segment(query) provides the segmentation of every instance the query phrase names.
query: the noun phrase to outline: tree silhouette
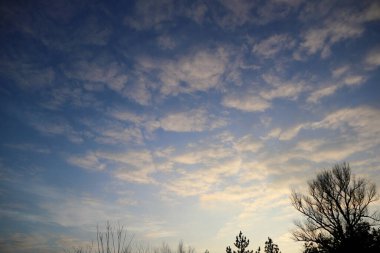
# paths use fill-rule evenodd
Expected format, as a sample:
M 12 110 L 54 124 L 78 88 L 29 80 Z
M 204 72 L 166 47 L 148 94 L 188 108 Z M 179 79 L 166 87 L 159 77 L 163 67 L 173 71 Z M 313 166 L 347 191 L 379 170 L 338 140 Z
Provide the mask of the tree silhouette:
M 236 240 L 234 244 L 235 246 L 238 250 L 236 252 L 234 249 L 233 253 L 253 253 L 253 250 L 246 250 L 249 244 L 249 239 L 248 239 L 244 236 L 243 235 L 241 231 L 240 232 L 238 236 L 236 236 Z M 226 249 L 226 253 L 232 253 L 231 247 L 229 245 Z
M 308 195 L 293 191 L 291 198 L 293 206 L 306 218 L 303 222 L 296 222 L 297 229 L 293 231 L 293 236 L 296 241 L 305 241 L 305 252 L 369 252 L 378 246 L 379 241 L 373 240 L 369 242 L 370 238 L 374 238 L 373 231 L 377 231 L 370 228 L 378 225 L 380 220 L 376 212 L 370 213 L 368 209 L 369 205 L 378 199 L 376 192 L 376 186 L 361 178 L 357 179 L 351 175 L 351 170 L 348 163 L 336 164 L 331 170 L 326 170 L 318 174 L 314 180 L 308 182 Z M 375 244 L 370 250 L 371 244 Z
M 273 241 L 269 236 L 268 239 L 265 243 L 264 252 L 265 253 L 281 253 L 281 251 L 279 249 L 278 245 L 273 243 Z M 257 251 L 254 252 L 256 253 L 261 253 L 261 249 L 260 246 Z
M 264 253 L 281 253 L 281 251 L 279 249 L 278 245 L 273 243 L 272 239 L 268 237 L 268 241 L 265 242 L 265 244 Z

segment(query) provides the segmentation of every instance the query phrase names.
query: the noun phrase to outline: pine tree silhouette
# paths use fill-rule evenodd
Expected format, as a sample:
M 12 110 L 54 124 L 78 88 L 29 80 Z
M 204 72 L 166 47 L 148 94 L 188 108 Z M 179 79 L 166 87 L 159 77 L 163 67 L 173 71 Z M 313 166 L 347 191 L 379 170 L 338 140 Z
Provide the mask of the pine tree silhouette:
M 236 236 L 236 240 L 234 244 L 235 246 L 238 250 L 236 251 L 232 251 L 230 246 L 229 245 L 226 249 L 226 253 L 253 253 L 253 250 L 246 250 L 249 244 L 249 239 L 248 239 L 244 236 L 243 235 L 241 231 L 240 232 L 238 236 Z
M 272 239 L 268 237 L 268 241 L 265 242 L 265 246 L 264 253 L 281 253 L 277 244 L 274 244 Z

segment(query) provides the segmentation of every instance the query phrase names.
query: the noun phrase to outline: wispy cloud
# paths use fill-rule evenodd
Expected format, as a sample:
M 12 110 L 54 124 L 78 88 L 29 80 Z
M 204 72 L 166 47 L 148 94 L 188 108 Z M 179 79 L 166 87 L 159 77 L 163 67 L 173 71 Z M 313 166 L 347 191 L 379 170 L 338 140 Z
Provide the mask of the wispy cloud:
M 125 87 L 128 77 L 122 69 L 124 67 L 114 62 L 110 62 L 110 59 L 105 59 L 99 58 L 97 62 L 93 61 L 88 61 L 84 60 L 76 62 L 66 67 L 65 72 L 66 76 L 69 78 L 77 79 L 89 82 L 98 82 L 102 83 L 106 86 L 112 90 L 116 92 L 122 92 Z
M 300 2 L 299 0 L 283 1 L 274 0 L 272 1 L 267 1 L 261 4 L 256 4 L 255 2 L 247 0 L 230 1 L 226 0 L 221 0 L 220 3 L 222 8 L 218 8 L 218 6 L 214 6 L 213 18 L 217 24 L 221 27 L 225 29 L 234 29 L 237 27 L 248 24 L 252 24 L 261 25 L 277 20 L 285 18 L 288 15 L 297 7 Z
M 229 149 L 223 148 L 224 147 L 215 146 L 217 147 L 201 148 L 197 150 L 191 151 L 190 151 L 177 155 L 172 158 L 174 162 L 182 164 L 194 165 L 195 164 L 213 164 L 218 161 L 216 160 L 221 160 L 226 158 L 232 156 L 232 154 Z
M 311 103 L 315 103 L 319 102 L 322 98 L 329 96 L 333 94 L 339 89 L 339 85 L 335 84 L 336 85 L 330 85 L 323 87 L 322 87 L 317 90 L 313 91 L 307 99 L 307 101 Z
M 362 107 L 350 108 L 344 108 L 328 114 L 320 121 L 301 123 L 285 130 L 279 129 L 277 128 L 272 130 L 268 135 L 273 137 L 275 136 L 281 140 L 289 140 L 294 138 L 298 134 L 301 129 L 313 130 L 320 129 L 338 130 L 342 132 L 353 131 L 354 135 L 363 138 L 368 138 L 366 139 L 375 138 L 372 143 L 376 143 L 376 137 L 379 131 L 377 130 L 380 123 L 377 116 L 380 112 L 375 108 L 363 106 Z
M 289 35 L 285 34 L 277 34 L 269 37 L 255 44 L 252 49 L 252 52 L 256 54 L 265 58 L 271 58 L 277 54 L 284 50 L 288 50 L 294 47 L 295 46 L 295 42 Z
M 40 153 L 43 154 L 47 154 L 51 153 L 51 149 L 42 145 L 31 143 L 11 143 L 7 144 L 4 144 L 4 146 L 14 149 L 23 151 Z
M 104 137 L 107 137 L 107 132 L 109 137 L 115 136 L 115 141 L 128 141 L 128 139 L 133 140 L 137 143 L 141 143 L 145 137 L 149 138 L 152 133 L 157 130 L 160 129 L 170 132 L 198 132 L 209 131 L 224 127 L 228 124 L 228 121 L 222 116 L 214 114 L 204 108 L 193 109 L 168 112 L 161 116 L 153 116 L 148 114 L 142 115 L 137 115 L 127 110 L 117 108 L 119 109 L 111 109 L 109 113 L 113 117 L 123 122 L 127 122 L 135 127 L 128 127 L 121 125 L 118 127 L 112 127 L 106 132 L 102 131 L 101 132 Z M 120 138 L 124 135 L 125 133 L 125 138 Z M 143 137 L 143 131 L 145 135 Z
M 162 35 L 157 38 L 157 42 L 160 47 L 164 49 L 174 49 L 176 47 L 176 43 L 174 39 L 171 37 L 167 35 Z
M 257 95 L 251 95 L 247 94 L 243 95 L 232 95 L 232 94 L 224 97 L 222 102 L 223 106 L 240 110 L 250 112 L 259 112 L 264 111 L 269 108 L 271 107 L 271 103 Z
M 305 90 L 305 85 L 301 82 L 299 83 L 285 83 L 280 86 L 274 88 L 261 91 L 260 94 L 264 99 L 271 100 L 277 98 L 281 98 L 296 99 L 301 92 Z
M 367 73 L 360 73 L 360 71 L 356 71 L 352 69 L 352 67 L 345 65 L 340 67 L 336 68 L 331 71 L 331 78 L 328 82 L 329 83 L 319 86 L 310 93 L 306 101 L 310 103 L 318 103 L 323 98 L 334 95 L 337 91 L 346 88 L 354 88 L 363 84 L 364 84 L 367 79 Z
M 362 138 L 375 138 L 372 143 L 376 143 L 377 136 L 379 136 L 380 127 L 379 110 L 375 108 L 364 106 L 353 108 L 347 108 L 341 109 L 327 115 L 322 121 L 316 122 L 311 125 L 312 128 L 324 128 L 343 131 L 351 130 Z
M 328 16 L 326 20 L 322 25 L 311 28 L 302 34 L 302 41 L 299 50 L 295 55 L 295 59 L 302 59 L 301 55 L 304 51 L 308 55 L 319 53 L 322 58 L 327 58 L 331 53 L 331 47 L 335 44 L 341 41 L 361 37 L 365 30 L 364 23 L 380 19 L 379 5 L 377 3 L 373 3 L 360 10 L 361 11 L 352 8 L 340 9 L 335 9 L 333 12 L 321 13 L 321 19 L 324 15 Z
M 380 66 L 380 48 L 379 46 L 374 48 L 369 52 L 368 52 L 364 60 L 364 62 L 369 69 L 374 69 Z
M 177 132 L 199 132 L 208 130 L 212 130 L 216 128 L 219 128 L 226 125 L 228 123 L 222 118 L 218 118 L 214 116 L 209 114 L 206 110 L 200 109 L 194 109 L 196 110 L 184 111 L 186 112 L 171 113 L 165 116 L 159 120 L 160 126 L 163 130 Z
M 100 84 L 115 92 L 123 97 L 129 98 L 139 104 L 145 105 L 149 104 L 151 97 L 149 89 L 149 83 L 137 73 L 133 73 L 130 68 L 129 68 L 123 64 L 116 62 L 113 58 L 99 56 L 97 59 L 91 61 L 87 60 L 80 60 L 69 65 L 64 68 L 64 72 L 67 78 L 77 80 L 84 82 L 84 88 L 89 87 L 93 93 L 100 90 L 90 88 Z M 139 80 L 138 84 L 134 83 L 135 79 Z
M 30 114 L 26 116 L 28 124 L 39 132 L 44 135 L 51 136 L 60 136 L 58 135 L 64 136 L 70 141 L 74 143 L 79 143 L 83 142 L 84 138 L 83 133 L 77 131 L 64 119 L 60 117 L 49 117 L 48 115 L 38 114 L 40 113 L 34 114 L 30 113 Z
M 76 166 L 89 170 L 101 171 L 105 170 L 116 178 L 125 181 L 141 184 L 145 184 L 154 183 L 155 181 L 152 174 L 156 172 L 157 167 L 154 162 L 154 158 L 150 151 L 141 149 L 139 150 L 134 150 L 123 152 L 114 153 L 110 152 L 101 151 L 89 152 L 83 155 L 72 155 L 67 157 L 67 162 Z
M 296 100 L 300 94 L 308 90 L 309 88 L 304 81 L 298 78 L 294 78 L 290 80 L 284 80 L 275 74 L 269 73 L 262 74 L 263 84 L 261 85 L 253 85 L 250 87 L 243 87 L 237 92 L 232 92 L 224 96 L 222 102 L 223 106 L 249 112 L 262 112 L 273 106 L 273 100 L 278 99 Z
M 95 140 L 101 143 L 110 144 L 122 144 L 133 143 L 142 144 L 144 139 L 142 131 L 137 127 L 129 126 L 125 126 L 118 124 L 113 124 L 115 125 L 111 125 L 100 127 L 96 127 L 96 130 L 98 134 Z
M 168 191 L 182 197 L 191 196 L 198 196 L 209 191 L 214 188 L 219 186 L 223 182 L 223 178 L 228 177 L 235 174 L 239 171 L 240 167 L 240 159 L 232 159 L 232 160 L 224 162 L 224 164 L 217 164 L 206 166 L 202 166 L 202 168 L 195 171 L 190 171 L 182 170 L 178 177 L 164 185 L 165 191 Z
M 2 237 L 0 240 L 0 247 L 4 253 L 17 252 L 30 252 L 38 250 L 38 252 L 45 253 L 51 252 L 49 245 L 50 238 L 45 234 L 41 234 L 35 233 L 31 234 L 19 233 L 15 233 L 6 237 Z
M 229 1 L 221 0 L 220 3 L 224 10 L 219 13 L 214 13 L 214 18 L 218 25 L 224 28 L 233 28 L 244 24 L 250 21 L 250 14 L 254 6 L 254 2 L 245 0 L 239 1 Z
M 138 30 L 157 28 L 160 24 L 162 22 L 171 20 L 176 14 L 175 2 L 171 0 L 167 0 L 158 2 L 151 0 L 144 0 L 136 2 L 135 8 L 134 15 L 130 16 L 126 16 L 124 20 L 125 24 L 130 26 Z
M 145 119 L 146 118 L 141 115 L 139 115 L 133 112 L 127 108 L 122 108 L 118 107 L 120 108 L 115 108 L 109 109 L 109 114 L 119 120 L 123 121 L 127 121 L 138 124 L 142 123 Z
M 3 76 L 13 80 L 15 85 L 19 86 L 22 90 L 38 90 L 50 87 L 53 83 L 56 77 L 56 73 L 55 69 L 50 66 L 46 66 L 40 59 L 36 59 L 27 52 L 22 51 L 17 53 L 20 54 L 20 57 L 13 59 L 4 55 L 0 56 L 0 74 Z
M 102 163 L 100 159 L 97 155 L 97 154 L 93 152 L 90 152 L 83 156 L 71 156 L 67 158 L 68 163 L 72 164 L 76 166 L 90 170 L 99 171 L 106 169 L 106 164 Z
M 157 59 L 139 58 L 140 68 L 145 71 L 159 70 L 159 78 L 162 84 L 160 90 L 163 95 L 176 95 L 182 93 L 193 93 L 199 91 L 206 91 L 213 88 L 217 88 L 221 86 L 221 78 L 225 71 L 228 60 L 227 52 L 222 48 L 215 50 L 197 50 L 188 55 L 184 55 L 174 60 L 169 60 L 161 59 L 161 62 Z

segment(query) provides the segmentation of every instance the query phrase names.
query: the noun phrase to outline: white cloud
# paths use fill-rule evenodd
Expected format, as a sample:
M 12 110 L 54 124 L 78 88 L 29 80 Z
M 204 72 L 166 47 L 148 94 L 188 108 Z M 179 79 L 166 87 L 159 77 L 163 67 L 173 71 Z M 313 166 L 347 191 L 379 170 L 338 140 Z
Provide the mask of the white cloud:
M 339 67 L 332 70 L 332 75 L 334 78 L 338 78 L 342 76 L 344 74 L 349 70 L 350 70 L 350 67 L 348 65 L 344 65 L 344 66 Z
M 149 90 L 150 84 L 143 76 L 136 75 L 137 80 L 131 80 L 127 73 L 128 69 L 126 66 L 106 57 L 100 57 L 91 61 L 82 60 L 65 67 L 64 72 L 68 78 L 80 80 L 84 82 L 84 86 L 86 87 L 86 83 L 104 84 L 104 86 L 124 97 L 127 97 L 136 102 L 142 105 L 146 105 L 150 103 L 151 95 Z M 94 85 L 87 84 L 87 86 L 92 86 Z M 91 91 L 99 91 L 97 89 Z
M 157 1 L 151 0 L 144 0 L 136 2 L 134 14 L 133 16 L 127 16 L 124 21 L 126 25 L 128 25 L 138 30 L 150 29 L 153 28 L 158 28 L 161 22 L 168 21 L 172 19 L 176 13 L 176 8 L 174 4 L 174 1 L 170 0 Z
M 300 131 L 308 126 L 307 122 L 306 124 L 302 124 L 296 125 L 285 130 L 284 130 L 280 128 L 275 128 L 273 129 L 264 137 L 261 139 L 265 140 L 269 139 L 274 138 L 284 141 L 290 140 L 297 136 Z
M 51 87 L 56 77 L 56 71 L 51 67 L 38 66 L 41 64 L 33 59 L 28 59 L 32 57 L 29 55 L 22 55 L 15 59 L 10 58 L 2 56 L 0 59 L 0 74 L 14 81 L 16 85 L 22 89 L 33 90 L 45 89 L 46 88 Z
M 265 140 L 273 138 L 279 138 L 280 135 L 282 131 L 282 129 L 278 127 L 277 127 L 273 129 L 269 131 L 269 132 L 266 136 L 261 138 L 261 139 Z
M 161 128 L 166 131 L 181 132 L 199 132 L 219 128 L 226 125 L 226 121 L 221 118 L 218 118 L 214 116 L 209 114 L 206 110 L 200 109 L 196 109 L 192 110 L 183 112 L 171 113 L 163 117 L 159 120 Z
M 143 118 L 129 112 L 128 110 L 115 109 L 108 112 L 113 118 L 110 119 L 106 118 L 100 120 L 91 118 L 87 119 L 81 119 L 81 123 L 86 126 L 89 133 L 86 137 L 90 137 L 94 140 L 99 143 L 106 144 L 143 144 L 144 141 L 143 126 L 142 122 Z M 115 118 L 121 121 L 113 120 Z
M 380 19 L 380 12 L 376 11 L 380 8 L 377 3 L 373 3 L 363 10 L 345 9 L 339 9 L 332 13 L 322 13 L 319 19 L 323 19 L 325 15 L 330 14 L 321 26 L 311 28 L 302 34 L 302 42 L 300 46 L 299 51 L 294 54 L 299 56 L 299 53 L 304 51 L 309 55 L 320 53 L 322 58 L 327 58 L 331 53 L 331 47 L 338 42 L 349 39 L 353 39 L 361 36 L 365 30 L 364 24 L 366 22 Z
M 228 13 L 219 14 L 215 15 L 214 18 L 219 25 L 220 26 L 224 28 L 231 28 L 242 25 L 250 21 L 250 16 L 251 17 L 250 13 L 252 9 L 254 6 L 254 2 L 247 0 L 227 1 L 229 0 L 222 0 L 218 1 L 220 2 L 227 12 Z
M 146 150 L 136 150 L 127 152 L 119 153 L 99 152 L 98 155 L 102 158 L 107 160 L 112 163 L 116 165 L 116 170 L 115 174 L 117 178 L 125 179 L 132 182 L 149 183 L 154 180 L 148 175 L 154 172 L 155 168 L 153 161 L 153 157 L 150 151 Z
M 221 128 L 227 124 L 226 120 L 222 117 L 219 117 L 202 108 L 201 108 L 184 111 L 174 112 L 169 112 L 162 116 L 157 118 L 149 115 L 137 115 L 125 109 L 114 109 L 110 110 L 110 114 L 117 119 L 122 121 L 126 121 L 134 124 L 135 127 L 126 127 L 116 124 L 101 131 L 97 131 L 107 138 L 107 132 L 109 132 L 108 137 L 115 136 L 114 140 L 119 140 L 121 141 L 130 139 L 140 144 L 143 140 L 143 137 L 141 129 L 145 129 L 148 134 L 160 128 L 166 131 L 175 132 L 199 132 Z M 126 138 L 118 138 L 123 136 Z
M 75 63 L 65 68 L 65 73 L 69 78 L 73 78 L 91 82 L 100 82 L 104 83 L 107 87 L 116 92 L 121 92 L 124 88 L 128 80 L 128 76 L 122 70 L 120 65 L 114 62 L 109 62 L 109 60 L 99 58 L 98 62 L 94 61 L 85 61 L 83 60 Z
M 304 129 L 305 131 L 309 131 L 321 129 L 327 129 L 333 131 L 340 131 L 343 136 L 350 134 L 350 138 L 346 141 L 353 141 L 359 139 L 361 144 L 357 143 L 357 146 L 369 147 L 377 144 L 379 140 L 380 128 L 380 111 L 376 108 L 361 106 L 362 107 L 350 108 L 344 108 L 328 114 L 320 121 L 301 123 L 285 130 L 278 128 L 272 130 L 264 139 L 267 139 L 271 137 L 277 138 L 281 140 L 290 140 L 296 137 L 300 130 Z
M 135 151 L 121 152 L 102 152 L 104 151 L 90 152 L 81 156 L 71 156 L 67 158 L 68 162 L 76 166 L 91 170 L 108 170 L 117 178 L 125 181 L 142 184 L 154 183 L 155 181 L 151 174 L 155 172 L 156 167 L 153 161 L 153 156 L 149 150 L 136 150 Z
M 360 74 L 356 74 L 349 66 L 346 65 L 332 70 L 332 74 L 333 80 L 328 84 L 317 88 L 311 92 L 307 99 L 307 102 L 312 103 L 318 103 L 322 98 L 333 95 L 339 90 L 346 87 L 352 87 L 362 85 L 368 78 L 364 75 Z
M 162 72 L 160 76 L 162 84 L 161 92 L 165 95 L 184 93 L 190 93 L 198 91 L 205 91 L 210 89 L 219 87 L 221 84 L 221 78 L 224 73 L 227 63 L 228 58 L 224 49 L 220 48 L 216 51 L 199 51 L 187 56 L 182 57 L 176 61 L 170 61 L 162 64 L 161 67 Z
M 63 197 L 60 199 L 54 200 L 41 204 L 41 208 L 47 210 L 49 214 L 49 220 L 58 224 L 65 227 L 78 227 L 95 226 L 99 220 L 104 221 L 109 220 L 112 216 L 112 220 L 125 219 L 129 216 L 125 212 L 120 209 L 111 207 L 111 206 L 104 202 L 94 198 L 79 196 L 77 197 L 71 196 L 67 197 Z
M 148 0 L 137 1 L 134 11 L 134 14 L 124 17 L 124 24 L 129 26 L 137 30 L 150 30 L 148 29 L 161 30 L 169 22 L 176 18 L 181 17 L 181 18 L 185 17 L 201 25 L 207 17 L 206 13 L 208 10 L 208 6 L 201 1 L 192 1 L 187 7 L 182 1 L 164 0 L 162 1 Z
M 299 94 L 307 89 L 304 81 L 298 77 L 294 77 L 288 80 L 284 79 L 277 75 L 272 73 L 265 73 L 260 77 L 269 85 L 271 86 L 266 89 L 262 89 L 259 94 L 264 98 L 270 100 L 277 98 L 288 98 L 292 99 L 296 98 Z
M 264 111 L 272 106 L 271 105 L 267 100 L 265 100 L 258 96 L 246 94 L 244 95 L 239 95 L 241 96 L 233 95 L 228 95 L 224 97 L 222 102 L 223 106 L 231 108 L 249 112 L 259 112 Z
M 365 80 L 366 78 L 364 76 L 356 75 L 352 75 L 354 76 L 349 76 L 344 79 L 344 84 L 348 85 L 349 86 L 353 86 L 362 84 Z
M 95 16 L 90 15 L 85 18 L 84 22 L 79 25 L 70 37 L 71 41 L 69 43 L 93 45 L 99 45 L 103 46 L 107 44 L 110 37 L 112 33 L 110 25 L 105 22 L 104 19 L 100 20 L 99 18 Z
M 364 63 L 371 69 L 378 68 L 376 67 L 380 66 L 380 47 L 377 47 L 369 51 L 364 60 Z
M 304 124 L 300 124 L 281 132 L 280 136 L 279 137 L 280 140 L 290 140 L 297 136 L 301 129 L 305 128 L 305 126 Z
M 258 151 L 259 149 L 263 147 L 263 144 L 258 140 L 254 138 L 250 135 L 246 135 L 240 139 L 235 143 L 235 149 L 239 151 L 240 152 L 250 152 L 254 153 Z
M 47 118 L 47 115 L 36 115 L 31 114 L 27 116 L 28 124 L 41 133 L 41 134 L 54 136 L 55 135 L 61 135 L 66 137 L 70 141 L 74 143 L 79 143 L 83 142 L 83 134 L 77 131 L 67 122 L 61 118 L 57 118 L 53 117 Z
M 164 59 L 154 59 L 147 57 L 141 57 L 137 59 L 138 64 L 137 65 L 138 70 L 143 73 L 150 73 L 155 70 L 158 70 L 158 77 L 161 83 L 159 87 L 160 91 L 164 96 L 173 95 L 177 95 L 183 93 L 193 93 L 199 91 L 206 91 L 215 88 L 221 88 L 221 79 L 226 69 L 228 61 L 228 56 L 226 50 L 222 48 L 219 48 L 215 50 L 204 50 L 204 49 L 193 51 L 190 53 L 170 60 Z
M 249 189 L 246 188 L 248 187 L 242 187 L 238 185 L 236 186 L 230 186 L 226 187 L 223 191 L 219 191 L 215 192 L 202 194 L 200 197 L 200 201 L 202 202 L 202 205 L 209 205 L 213 203 L 214 202 L 227 202 L 242 203 L 245 201 L 252 200 L 256 195 L 256 193 L 259 187 L 249 187 Z
M 225 29 L 233 29 L 239 26 L 255 23 L 254 24 L 262 25 L 268 23 L 272 21 L 281 19 L 285 17 L 290 14 L 293 9 L 297 7 L 300 2 L 299 0 L 279 0 L 265 1 L 265 3 L 258 4 L 254 1 L 246 0 L 235 0 L 231 1 L 227 0 L 219 0 L 220 4 L 222 5 L 223 9 L 219 10 L 219 6 L 215 6 L 215 11 L 213 11 L 212 16 L 216 23 L 221 27 Z
M 46 101 L 44 100 L 40 102 L 41 106 L 48 109 L 53 110 L 60 109 L 67 105 L 81 108 L 86 107 L 97 108 L 102 102 L 96 99 L 96 98 L 92 92 L 96 89 L 94 85 L 84 85 L 83 88 L 76 85 L 72 85 L 68 83 L 63 85 L 60 87 L 56 87 L 49 89 L 45 89 L 44 93 L 46 92 L 47 97 L 48 97 Z M 101 90 L 103 86 L 99 86 L 97 91 Z
M 380 111 L 376 108 L 361 106 L 361 107 L 341 109 L 329 114 L 323 120 L 311 124 L 311 127 L 315 129 L 318 128 L 326 128 L 335 130 L 336 129 L 343 131 L 348 130 L 352 130 L 358 135 L 363 138 L 374 138 L 373 141 L 375 142 L 380 133 Z
M 241 164 L 240 159 L 231 159 L 231 160 L 221 163 L 214 164 L 207 166 L 204 165 L 200 168 L 194 171 L 189 171 L 183 170 L 178 177 L 168 182 L 164 186 L 165 190 L 176 194 L 180 196 L 200 196 L 200 195 L 208 192 L 216 187 L 223 182 L 223 178 L 231 176 L 236 174 L 240 170 Z
M 0 247 L 3 253 L 20 252 L 38 252 L 45 253 L 52 252 L 52 248 L 48 246 L 52 238 L 48 234 L 30 233 L 32 234 L 18 233 L 14 233 L 8 236 L 3 236 L 0 240 Z M 59 251 L 54 251 L 57 252 Z
M 316 90 L 311 93 L 307 99 L 307 102 L 314 103 L 316 103 L 320 101 L 320 99 L 325 98 L 323 97 L 329 96 L 333 94 L 339 89 L 339 85 L 335 85 L 337 84 L 333 85 L 329 85 Z
M 11 144 L 3 144 L 8 148 L 10 148 L 23 151 L 34 152 L 44 154 L 49 154 L 51 153 L 51 149 L 46 147 L 42 145 L 31 143 L 13 143 Z
M 203 23 L 206 17 L 206 13 L 208 10 L 208 8 L 206 4 L 200 1 L 194 1 L 193 5 L 185 11 L 186 15 L 196 22 L 196 23 L 201 24 Z
M 95 138 L 98 142 L 109 144 L 124 143 L 124 144 L 129 143 L 135 143 L 142 144 L 144 138 L 142 132 L 139 128 L 135 127 L 126 127 L 120 126 L 114 125 L 116 126 L 111 126 L 104 128 L 98 128 L 97 130 L 100 135 Z
M 111 109 L 109 113 L 114 117 L 119 120 L 123 121 L 127 121 L 132 122 L 137 124 L 141 123 L 144 119 L 144 117 L 136 114 L 126 108 L 113 108 L 115 109 Z
M 342 40 L 349 38 L 354 38 L 358 37 L 363 33 L 364 29 L 356 24 L 345 23 L 344 20 L 342 23 L 334 21 L 330 21 L 330 23 L 327 23 L 324 27 L 311 29 L 306 32 L 303 37 L 303 41 L 301 44 L 301 50 L 306 50 L 307 54 L 311 55 L 321 51 L 321 57 L 324 58 L 328 57 L 331 53 L 329 48 L 334 44 Z
M 182 153 L 184 154 L 177 155 L 172 158 L 174 162 L 182 164 L 194 165 L 195 164 L 212 164 L 227 157 L 231 156 L 231 151 L 225 148 L 219 147 L 212 147 L 208 148 L 200 148 L 194 151 L 188 152 Z
M 297 143 L 296 147 L 294 148 L 304 151 L 310 151 L 312 152 L 319 148 L 321 145 L 325 143 L 325 140 L 319 139 L 312 139 L 310 140 L 303 140 Z
M 176 47 L 176 43 L 173 38 L 167 35 L 162 35 L 157 38 L 157 42 L 160 47 L 164 49 L 174 49 Z
M 90 170 L 100 171 L 106 169 L 106 164 L 101 161 L 97 154 L 93 152 L 90 152 L 83 156 L 71 156 L 67 158 L 67 162 L 73 165 Z
M 295 43 L 289 35 L 283 34 L 277 34 L 269 37 L 261 41 L 253 46 L 252 52 L 256 54 L 265 58 L 270 58 L 274 56 L 280 52 L 284 50 L 290 49 L 295 46 Z
M 300 93 L 304 91 L 305 87 L 303 83 L 299 82 L 300 83 L 285 83 L 279 86 L 272 89 L 269 89 L 261 91 L 260 94 L 264 99 L 271 100 L 277 98 L 283 98 L 296 99 Z

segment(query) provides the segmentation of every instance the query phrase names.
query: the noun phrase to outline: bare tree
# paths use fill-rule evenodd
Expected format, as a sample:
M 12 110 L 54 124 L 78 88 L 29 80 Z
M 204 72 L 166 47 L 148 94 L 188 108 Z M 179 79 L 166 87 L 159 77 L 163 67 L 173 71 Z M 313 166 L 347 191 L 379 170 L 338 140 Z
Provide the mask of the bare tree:
M 364 237 L 370 231 L 370 227 L 378 225 L 379 217 L 376 212 L 370 213 L 368 208 L 370 204 L 378 199 L 375 185 L 362 178 L 358 179 L 351 175 L 351 170 L 348 163 L 336 164 L 331 170 L 326 170 L 318 174 L 316 178 L 308 182 L 308 195 L 293 190 L 291 198 L 292 204 L 306 219 L 302 222 L 296 222 L 297 229 L 293 231 L 293 236 L 296 241 L 301 241 L 305 242 L 309 249 L 315 246 L 322 252 L 338 251 L 343 248 L 353 244 L 357 245 L 359 237 Z
M 113 227 L 107 220 L 105 232 L 101 232 L 97 225 L 97 253 L 130 253 L 131 249 L 130 247 L 133 239 L 133 235 L 129 240 L 127 237 L 127 233 L 124 227 L 120 225 Z

